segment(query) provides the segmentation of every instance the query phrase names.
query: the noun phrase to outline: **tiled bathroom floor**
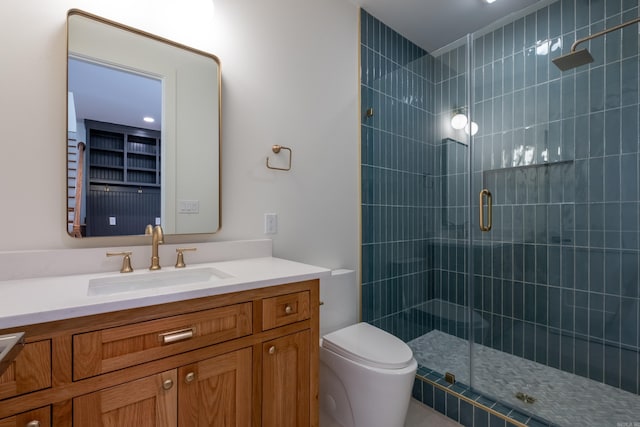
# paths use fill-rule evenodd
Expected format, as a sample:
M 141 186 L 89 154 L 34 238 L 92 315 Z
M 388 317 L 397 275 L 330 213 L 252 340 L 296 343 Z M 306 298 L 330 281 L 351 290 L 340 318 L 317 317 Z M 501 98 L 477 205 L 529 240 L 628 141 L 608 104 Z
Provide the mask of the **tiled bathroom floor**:
M 461 425 L 437 411 L 421 403 L 414 399 L 412 399 L 409 408 L 405 424 L 405 427 L 460 427 Z
M 480 345 L 476 344 L 474 348 L 474 388 L 515 407 L 537 415 L 549 421 L 562 426 L 581 426 L 616 427 L 622 425 L 640 425 L 640 396 L 616 388 Z M 412 349 L 419 364 L 441 373 L 450 372 L 455 374 L 457 381 L 469 385 L 469 349 L 467 341 L 439 331 L 435 330 L 408 343 Z M 537 399 L 534 404 L 527 404 L 514 397 L 517 392 L 522 392 Z
M 419 402 L 414 399 L 411 399 L 409 408 L 405 424 L 405 427 L 460 427 L 460 424 Z M 320 427 L 342 427 L 330 420 L 321 411 L 320 416 Z

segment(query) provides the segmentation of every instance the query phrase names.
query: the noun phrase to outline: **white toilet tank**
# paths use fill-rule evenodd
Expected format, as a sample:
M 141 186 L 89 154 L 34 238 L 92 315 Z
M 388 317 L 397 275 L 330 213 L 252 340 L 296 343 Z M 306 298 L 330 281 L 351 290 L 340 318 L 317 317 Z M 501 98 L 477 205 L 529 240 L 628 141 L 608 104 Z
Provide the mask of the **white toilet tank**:
M 320 337 L 326 334 L 358 322 L 359 315 L 358 311 L 359 309 L 358 296 L 359 292 L 356 280 L 356 273 L 352 270 L 342 269 L 332 270 L 331 276 L 321 278 L 320 283 L 320 299 L 323 303 L 320 308 Z

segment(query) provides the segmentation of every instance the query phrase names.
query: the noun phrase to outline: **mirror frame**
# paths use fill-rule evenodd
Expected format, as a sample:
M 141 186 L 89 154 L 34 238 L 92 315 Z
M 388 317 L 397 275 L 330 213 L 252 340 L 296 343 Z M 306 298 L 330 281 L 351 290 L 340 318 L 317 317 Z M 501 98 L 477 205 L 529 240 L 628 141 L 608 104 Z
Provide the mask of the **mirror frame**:
M 218 123 L 217 148 L 218 156 L 217 173 L 218 177 L 217 194 L 217 228 L 212 231 L 198 231 L 191 233 L 164 233 L 170 235 L 216 234 L 221 229 L 222 223 L 222 175 L 221 171 L 222 139 L 222 76 L 220 59 L 215 55 L 150 33 L 139 29 L 92 14 L 82 10 L 73 8 L 68 11 L 66 22 L 66 59 L 65 63 L 66 69 L 66 98 L 65 146 L 68 145 L 69 101 L 68 92 L 69 88 L 69 19 L 73 16 L 79 16 L 140 36 L 208 58 L 214 61 L 217 66 L 217 104 L 218 112 L 217 117 Z M 125 234 L 110 236 L 77 236 L 70 230 L 69 215 L 69 194 L 68 189 L 65 193 L 66 202 L 65 227 L 68 235 L 75 238 L 120 237 L 133 236 Z M 67 187 L 70 175 L 69 164 L 69 153 L 67 146 L 65 160 L 66 164 L 66 177 Z M 177 215 L 177 205 L 178 201 L 176 198 L 174 208 Z M 143 229 L 140 235 L 144 235 Z

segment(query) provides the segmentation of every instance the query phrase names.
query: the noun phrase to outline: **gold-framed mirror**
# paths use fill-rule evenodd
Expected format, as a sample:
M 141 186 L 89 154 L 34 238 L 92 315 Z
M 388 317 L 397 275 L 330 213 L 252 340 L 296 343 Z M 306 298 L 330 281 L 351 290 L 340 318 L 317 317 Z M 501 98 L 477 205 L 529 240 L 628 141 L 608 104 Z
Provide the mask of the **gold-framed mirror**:
M 67 218 L 67 232 L 73 237 L 100 237 L 144 234 L 146 224 L 162 225 L 165 234 L 195 234 L 216 232 L 220 226 L 220 144 L 221 76 L 219 59 L 215 56 L 77 9 L 71 9 L 67 15 Z

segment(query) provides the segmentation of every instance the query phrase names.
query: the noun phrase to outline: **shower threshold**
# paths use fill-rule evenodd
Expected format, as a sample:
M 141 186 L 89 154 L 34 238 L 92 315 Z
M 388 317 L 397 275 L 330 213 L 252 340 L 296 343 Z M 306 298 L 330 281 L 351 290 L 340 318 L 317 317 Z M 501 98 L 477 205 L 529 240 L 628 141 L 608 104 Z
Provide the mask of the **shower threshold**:
M 614 387 L 512 355 L 478 344 L 474 344 L 474 390 L 480 391 L 513 407 L 534 414 L 560 426 L 603 426 L 640 425 L 640 396 Z M 436 330 L 408 342 L 419 364 L 442 374 L 446 372 L 454 373 L 457 381 L 469 385 L 469 350 L 468 341 Z M 536 399 L 533 403 L 525 403 L 518 396 L 524 395 Z

